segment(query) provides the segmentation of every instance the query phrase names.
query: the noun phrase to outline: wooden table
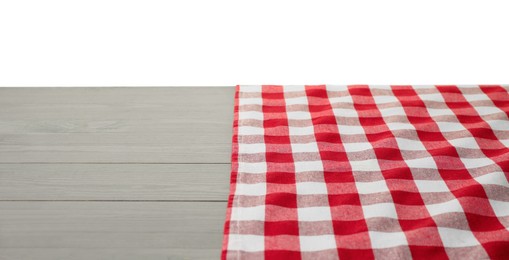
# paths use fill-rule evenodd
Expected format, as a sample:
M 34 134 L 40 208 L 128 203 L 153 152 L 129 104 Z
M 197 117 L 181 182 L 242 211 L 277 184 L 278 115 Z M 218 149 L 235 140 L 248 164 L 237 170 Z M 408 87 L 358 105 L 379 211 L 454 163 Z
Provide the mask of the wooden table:
M 219 257 L 229 184 L 234 87 L 155 88 L 0 88 L 0 260 L 47 259 L 215 259 Z

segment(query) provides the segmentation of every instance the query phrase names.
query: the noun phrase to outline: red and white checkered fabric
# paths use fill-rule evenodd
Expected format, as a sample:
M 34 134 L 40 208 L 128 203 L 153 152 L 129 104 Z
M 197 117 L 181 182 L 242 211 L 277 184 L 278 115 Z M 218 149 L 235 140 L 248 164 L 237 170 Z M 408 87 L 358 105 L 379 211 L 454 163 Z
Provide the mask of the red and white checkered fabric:
M 509 259 L 509 86 L 334 86 L 328 85 L 306 86 L 236 86 L 231 185 L 222 254 L 222 259 L 410 259 Z

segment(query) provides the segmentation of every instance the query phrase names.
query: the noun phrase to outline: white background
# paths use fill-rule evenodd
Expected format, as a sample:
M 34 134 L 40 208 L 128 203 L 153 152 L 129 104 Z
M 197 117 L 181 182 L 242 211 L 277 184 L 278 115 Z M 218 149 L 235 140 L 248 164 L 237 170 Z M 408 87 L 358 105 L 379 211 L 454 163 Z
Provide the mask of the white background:
M 14 0 L 0 2 L 0 86 L 214 86 L 244 84 L 498 84 L 509 84 L 509 31 L 508 6 L 502 1 L 437 0 L 417 1 L 404 0 L 364 1 L 335 1 L 263 0 L 247 1 L 235 0 L 177 1 L 129 0 L 39 1 Z

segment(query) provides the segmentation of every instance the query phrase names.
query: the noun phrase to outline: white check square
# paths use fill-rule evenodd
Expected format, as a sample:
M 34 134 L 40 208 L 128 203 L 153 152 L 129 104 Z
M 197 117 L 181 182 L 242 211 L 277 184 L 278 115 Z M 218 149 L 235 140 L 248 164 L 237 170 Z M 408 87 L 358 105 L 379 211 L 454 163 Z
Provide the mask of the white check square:
M 262 90 L 262 86 L 260 85 L 241 85 L 240 88 L 240 92 L 243 92 L 248 93 L 246 92 L 253 93 L 260 93 Z
M 379 180 L 381 181 L 363 182 L 359 181 L 355 182 L 359 194 L 371 194 L 385 192 L 389 192 L 389 190 L 385 181 L 386 180 Z
M 434 157 L 425 157 L 423 158 L 413 159 L 409 160 L 405 160 L 406 164 L 411 168 L 431 169 L 438 169 L 438 168 L 433 158 Z
M 377 159 L 365 159 L 367 160 L 351 161 L 350 162 L 350 166 L 351 164 L 352 171 L 362 172 L 367 171 L 380 171 L 380 167 Z
M 475 101 L 490 100 L 489 97 L 484 94 L 464 94 L 464 98 L 468 101 L 470 102 Z
M 250 144 L 245 143 L 238 145 L 239 153 L 240 154 L 253 154 L 264 153 L 266 152 L 266 148 L 264 143 L 254 143 Z
M 343 145 L 345 149 L 346 152 L 357 152 L 369 150 L 373 149 L 372 145 L 368 142 L 359 142 L 355 143 L 343 143 Z
M 427 204 L 425 205 L 427 209 L 431 216 L 434 216 L 445 213 L 458 212 L 464 212 L 458 200 L 457 199 L 453 199 L 442 203 L 431 204 Z
M 263 113 L 258 111 L 244 111 L 239 113 L 239 120 L 263 120 Z
M 265 238 L 266 237 L 258 235 L 238 234 L 229 234 L 228 243 L 228 250 L 237 251 L 255 252 L 259 252 L 264 250 Z
M 423 142 L 419 141 L 403 138 L 395 138 L 397 143 L 400 150 L 409 151 L 426 151 L 426 149 L 422 143 Z
M 263 99 L 260 97 L 256 97 L 258 98 L 243 98 L 239 99 L 239 104 L 240 106 L 247 105 L 262 105 L 263 103 Z
M 428 114 L 432 117 L 443 116 L 456 115 L 449 109 L 443 109 L 427 108 Z
M 237 183 L 236 186 L 236 192 L 234 192 L 238 195 L 257 196 L 261 196 L 266 195 L 267 191 L 265 182 L 261 183 L 248 184 L 244 183 Z
M 438 230 L 442 241 L 445 247 L 457 248 L 462 247 L 466 247 L 480 245 L 479 241 L 475 237 L 471 231 L 460 230 L 452 228 L 438 227 Z
M 241 173 L 261 174 L 268 172 L 267 171 L 267 163 L 265 162 L 250 163 L 246 162 L 239 162 L 238 168 L 238 172 Z
M 436 121 L 436 123 L 439 128 L 441 132 L 447 132 L 462 131 L 467 129 L 460 123 L 458 122 L 446 122 Z
M 364 134 L 364 129 L 362 126 L 358 125 L 346 125 L 338 124 L 337 126 L 340 135 L 351 135 L 360 134 Z
M 305 195 L 324 194 L 328 194 L 327 187 L 325 183 L 323 182 L 297 182 L 296 185 L 297 194 L 300 195 Z
M 234 206 L 232 207 L 231 218 L 232 221 L 264 221 L 265 219 L 265 205 L 259 205 L 261 206 L 247 207 L 238 207 Z
M 315 152 L 319 152 L 319 150 L 316 142 L 310 142 L 308 143 L 291 143 L 291 148 L 293 153 L 302 153 L 306 152 L 310 153 Z
M 336 249 L 336 243 L 334 235 L 319 235 L 315 236 L 299 236 L 301 251 L 305 252 L 309 252 L 320 251 L 330 249 Z
M 419 192 L 424 193 L 431 192 L 448 192 L 449 190 L 448 186 L 446 185 L 444 181 L 440 180 L 415 180 L 415 183 L 419 191 Z
M 307 97 L 305 96 L 301 96 L 303 97 L 299 97 L 285 98 L 285 102 L 287 106 L 290 105 L 307 105 L 308 103 Z
M 395 247 L 403 245 L 408 245 L 408 242 L 404 233 L 402 232 L 385 232 L 369 231 L 369 235 L 371 240 L 372 247 L 376 249 L 379 249 Z
M 367 205 L 363 205 L 362 207 L 364 214 L 365 218 L 383 217 L 397 219 L 397 214 L 396 209 L 393 203 L 375 203 L 377 204 Z
M 376 104 L 382 104 L 398 102 L 398 100 L 397 98 L 393 96 L 384 95 L 381 95 L 377 96 L 373 96 L 374 99 Z
M 260 127 L 243 126 L 239 126 L 238 129 L 238 135 L 241 136 L 260 135 L 264 135 L 264 128 Z
M 311 116 L 309 112 L 305 111 L 294 111 L 290 112 L 287 112 L 287 116 L 289 120 L 311 120 Z
M 331 214 L 330 207 L 302 207 L 297 209 L 299 222 L 300 221 L 331 221 L 332 219 Z
M 295 162 L 294 163 L 295 167 L 295 171 L 296 173 L 314 171 L 323 171 L 323 163 L 320 161 L 297 161 Z
M 290 136 L 295 136 L 310 135 L 314 135 L 314 128 L 313 126 L 303 127 L 294 127 L 290 126 L 289 128 L 289 132 Z

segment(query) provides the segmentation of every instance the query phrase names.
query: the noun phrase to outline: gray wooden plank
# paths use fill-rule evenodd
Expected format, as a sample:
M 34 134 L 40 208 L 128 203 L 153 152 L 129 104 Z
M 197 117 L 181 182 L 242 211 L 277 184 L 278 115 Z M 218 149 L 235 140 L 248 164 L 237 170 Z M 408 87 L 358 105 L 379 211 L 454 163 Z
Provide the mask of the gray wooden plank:
M 228 163 L 230 159 L 234 87 L 219 87 L 217 88 L 0 88 L 0 163 L 46 162 L 61 163 L 90 163 L 99 162 L 136 163 Z
M 228 197 L 230 168 L 230 164 L 0 164 L 0 200 L 206 200 L 225 201 Z
M 167 104 L 169 99 L 173 102 L 181 104 L 185 104 L 189 102 L 186 98 L 191 93 L 197 96 L 206 96 L 213 97 L 212 104 L 220 104 L 229 100 L 221 91 L 228 90 L 234 91 L 234 86 L 214 87 L 202 86 L 204 87 L 188 87 L 183 87 L 41 87 L 4 87 L 0 88 L 0 102 L 7 103 L 16 104 L 21 102 L 43 104 L 51 105 L 55 103 L 76 105 L 77 104 L 89 104 L 92 100 L 100 103 L 119 104 L 124 104 L 128 102 L 135 104 L 149 104 L 162 103 Z M 9 95 L 4 95 L 4 93 L 9 93 Z
M 0 202 L 0 259 L 121 259 L 133 252 L 131 259 L 167 259 L 217 259 L 221 248 L 222 232 L 226 206 L 225 202 L 18 202 L 5 202 Z
M 202 259 L 206 260 L 213 259 L 219 259 L 217 249 L 194 249 L 191 251 L 184 249 L 169 248 L 167 249 L 161 248 L 142 249 L 138 248 L 106 249 L 98 249 L 54 248 L 49 249 L 47 248 L 0 248 L 0 260 L 185 260 Z

